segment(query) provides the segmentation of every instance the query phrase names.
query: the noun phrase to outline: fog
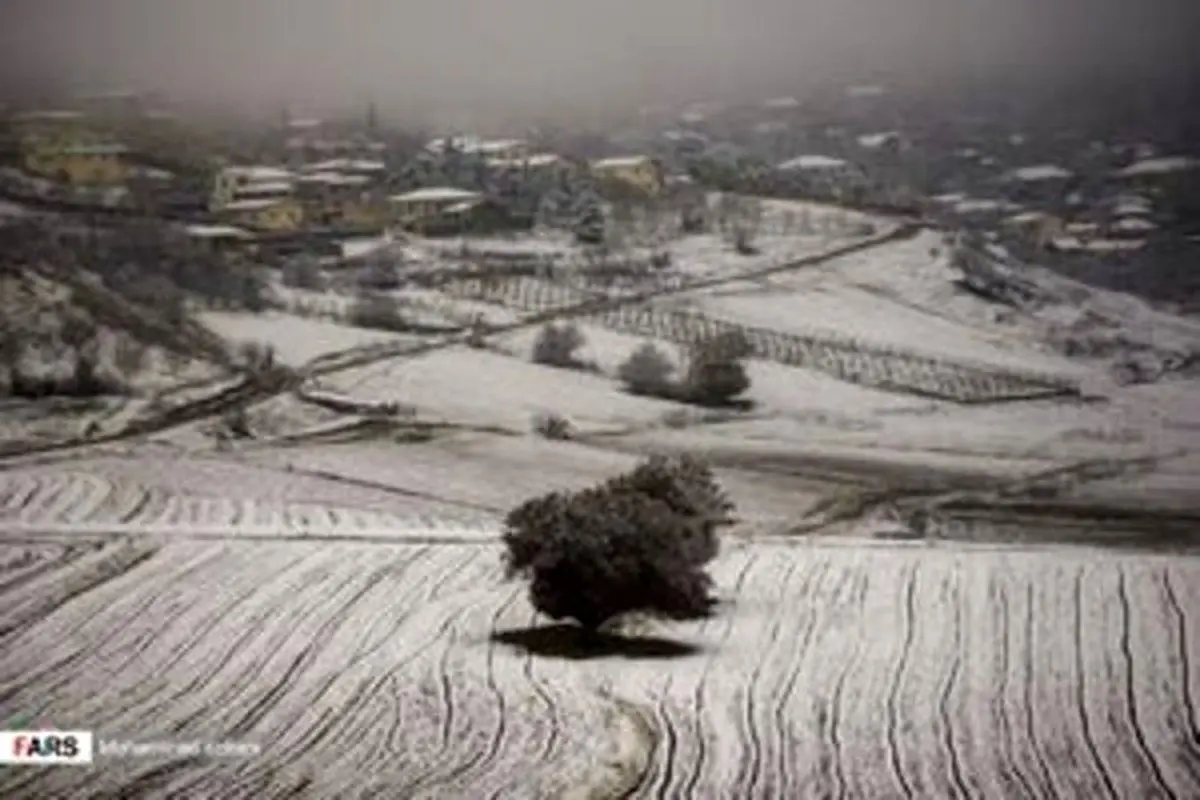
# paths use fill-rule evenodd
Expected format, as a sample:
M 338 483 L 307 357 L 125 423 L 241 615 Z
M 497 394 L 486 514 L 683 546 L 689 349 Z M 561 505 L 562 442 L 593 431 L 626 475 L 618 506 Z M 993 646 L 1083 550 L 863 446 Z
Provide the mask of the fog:
M 157 88 L 185 102 L 219 103 L 242 109 L 288 106 L 301 113 L 360 107 L 373 99 L 385 115 L 446 113 L 466 109 L 481 117 L 551 115 L 561 118 L 657 102 L 799 92 L 830 81 L 875 79 L 932 85 L 1000 77 L 1149 76 L 1187 72 L 1198 13 L 1193 0 L 637 0 L 29 0 L 0 0 L 0 69 L 9 86 L 51 82 L 68 89 Z

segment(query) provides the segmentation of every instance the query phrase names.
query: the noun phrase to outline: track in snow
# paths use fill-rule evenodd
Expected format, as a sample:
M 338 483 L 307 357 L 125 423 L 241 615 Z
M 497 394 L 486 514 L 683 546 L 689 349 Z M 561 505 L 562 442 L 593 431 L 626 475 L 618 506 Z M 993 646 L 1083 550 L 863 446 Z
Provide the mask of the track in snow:
M 0 793 L 6 797 L 109 796 L 352 797 L 539 797 L 587 782 L 612 754 L 625 753 L 615 769 L 639 797 L 1200 797 L 1193 647 L 1200 636 L 1200 569 L 1192 560 L 1073 552 L 1003 553 L 944 550 L 750 545 L 721 557 L 713 570 L 727 603 L 713 620 L 663 627 L 659 634 L 696 646 L 671 658 L 558 659 L 498 643 L 492 633 L 525 628 L 534 620 L 520 587 L 500 581 L 498 546 L 168 540 L 149 549 L 128 538 L 65 559 L 60 544 L 6 544 L 56 567 L 0 589 L 0 607 L 39 610 L 11 620 L 0 657 L 0 714 L 34 716 L 120 740 L 247 740 L 263 745 L 259 757 L 239 759 L 106 758 L 98 769 L 2 771 Z M 653 733 L 644 741 L 617 735 L 613 719 L 633 712 Z M 81 589 L 63 598 L 51 594 L 64 580 Z

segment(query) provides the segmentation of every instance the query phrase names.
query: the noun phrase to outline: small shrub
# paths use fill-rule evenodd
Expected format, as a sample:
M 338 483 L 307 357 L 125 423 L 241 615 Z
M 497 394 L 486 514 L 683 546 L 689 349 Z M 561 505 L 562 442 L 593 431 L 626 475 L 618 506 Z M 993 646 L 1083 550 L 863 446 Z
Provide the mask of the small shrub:
M 650 342 L 646 342 L 631 354 L 629 358 L 618 367 L 618 377 L 629 392 L 636 395 L 657 396 L 665 396 L 671 392 L 671 375 L 674 370 L 674 366 L 665 355 Z
M 671 266 L 672 262 L 672 253 L 668 250 L 660 250 L 653 253 L 650 258 L 650 266 L 655 269 L 665 269 Z
M 276 365 L 275 351 L 272 345 L 262 342 L 244 342 L 238 345 L 236 353 L 236 362 L 251 373 L 260 374 L 271 371 Z
M 322 291 L 325 283 L 320 265 L 316 260 L 309 257 L 299 257 L 286 262 L 282 269 L 282 281 L 285 286 L 292 288 L 314 291 Z
M 401 313 L 399 303 L 390 295 L 375 293 L 364 293 L 358 297 L 346 314 L 350 324 L 364 328 L 397 332 L 405 331 L 410 326 Z
M 245 408 L 241 406 L 236 406 L 228 411 L 222 418 L 222 433 L 229 437 L 241 439 L 253 438 L 253 433 L 251 429 L 248 415 Z
M 508 576 L 529 578 L 531 603 L 540 612 L 556 620 L 572 619 L 589 632 L 608 622 L 631 612 L 674 619 L 692 619 L 710 616 L 716 603 L 705 567 L 719 552 L 718 529 L 732 523 L 733 506 L 704 463 L 689 457 L 672 459 L 656 455 L 626 474 L 611 479 L 598 486 L 573 493 L 556 492 L 527 501 L 510 512 L 505 521 L 505 565 Z
M 534 419 L 533 426 L 534 432 L 546 439 L 560 441 L 571 440 L 574 436 L 574 430 L 569 420 L 562 416 L 554 413 L 538 414 Z
M 559 325 L 548 323 L 540 331 L 533 347 L 532 357 L 533 363 L 563 368 L 580 368 L 585 365 L 574 355 L 586 340 L 576 324 L 570 323 Z

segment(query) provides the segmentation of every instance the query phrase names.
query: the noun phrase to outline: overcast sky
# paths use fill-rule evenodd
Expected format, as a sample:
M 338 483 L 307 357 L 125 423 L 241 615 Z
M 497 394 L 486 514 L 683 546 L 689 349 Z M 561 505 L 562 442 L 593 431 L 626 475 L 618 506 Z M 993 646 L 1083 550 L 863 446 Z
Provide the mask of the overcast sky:
M 1050 78 L 1098 69 L 1111 76 L 1187 70 L 1189 50 L 1196 47 L 1197 0 L 0 0 L 0 69 L 11 80 L 54 78 L 82 88 L 158 88 L 187 100 L 228 100 L 242 106 L 289 103 L 298 113 L 376 100 L 384 112 L 432 104 L 534 113 L 736 94 L 766 95 L 863 74 L 888 74 L 918 81 L 1036 73 Z

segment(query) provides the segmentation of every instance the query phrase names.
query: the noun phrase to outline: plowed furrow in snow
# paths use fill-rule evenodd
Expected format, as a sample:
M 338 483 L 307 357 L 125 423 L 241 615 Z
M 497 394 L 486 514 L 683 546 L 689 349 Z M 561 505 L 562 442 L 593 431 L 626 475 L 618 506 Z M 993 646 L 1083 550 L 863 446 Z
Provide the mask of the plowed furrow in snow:
M 1121 796 L 1114 781 L 1112 771 L 1097 743 L 1096 725 L 1092 714 L 1104 707 L 1103 703 L 1093 703 L 1091 695 L 1098 687 L 1093 686 L 1093 681 L 1104 679 L 1099 676 L 1093 677 L 1088 675 L 1087 664 L 1088 651 L 1086 645 L 1094 626 L 1103 624 L 1102 619 L 1097 619 L 1099 608 L 1088 605 L 1086 614 L 1084 600 L 1085 576 L 1090 571 L 1087 566 L 1081 566 L 1073 575 L 1072 603 L 1074 635 L 1074 662 L 1075 712 L 1080 718 L 1082 738 L 1088 756 L 1101 780 L 1105 796 L 1118 800 Z M 1112 658 L 1109 654 L 1101 652 L 1101 657 L 1105 659 Z
M 1049 795 L 1050 789 L 1040 781 L 1036 766 L 1030 768 L 1030 760 L 1037 757 L 1026 752 L 1031 743 L 1022 725 L 1020 696 L 1025 684 L 1022 678 L 1019 639 L 1015 638 L 1021 619 L 1022 606 L 1013 604 L 1014 591 L 1003 573 L 981 571 L 967 582 L 966 591 L 974 593 L 977 607 L 986 609 L 986 613 L 973 616 L 974 624 L 968 625 L 965 632 L 967 653 L 972 654 L 964 680 L 967 687 L 967 707 L 988 708 L 987 716 L 984 720 L 967 718 L 973 733 L 969 746 L 964 748 L 964 756 L 968 764 L 985 757 L 982 751 L 994 747 L 997 764 L 997 784 L 987 788 L 1003 796 L 1042 797 Z
M 373 624 L 355 625 L 356 621 L 367 608 L 385 608 L 388 599 L 396 595 L 396 581 L 404 576 L 422 551 L 391 552 L 391 558 L 380 563 L 366 575 L 358 589 L 347 597 L 343 605 L 334 607 L 325 626 L 316 633 L 319 645 L 303 653 L 305 660 L 294 671 L 296 685 L 291 693 L 304 695 L 304 704 L 293 707 L 283 706 L 266 727 L 272 731 L 272 768 L 285 768 L 298 763 L 311 752 L 325 748 L 336 753 L 335 731 L 342 731 L 346 737 L 357 738 L 363 731 L 360 718 L 351 712 L 361 709 L 363 691 L 370 688 L 372 700 L 380 684 L 369 685 L 365 678 L 355 681 L 356 663 L 379 646 L 381 640 L 366 638 L 378 617 L 366 617 Z
M 51 521 L 66 522 L 88 518 L 92 510 L 101 504 L 111 489 L 109 483 L 98 477 L 87 474 L 70 473 L 63 476 L 67 487 L 54 510 L 47 516 Z
M 53 474 L 47 476 L 43 476 L 38 485 L 36 492 L 26 500 L 21 509 L 19 517 L 23 522 L 39 522 L 52 520 L 57 511 L 60 500 L 68 490 L 69 480 L 62 474 Z
M 905 573 L 902 584 L 900 627 L 902 634 L 902 645 L 894 666 L 887 697 L 886 716 L 887 754 L 893 777 L 905 798 L 914 798 L 912 780 L 903 765 L 900 739 L 909 732 L 900 728 L 900 694 L 911 655 L 915 633 L 916 615 L 917 567 L 914 563 Z
M 826 652 L 836 652 L 840 646 L 832 643 L 843 636 L 843 610 L 853 603 L 856 571 L 836 568 L 826 560 L 806 594 L 794 599 L 798 604 L 811 606 L 814 611 L 799 629 L 799 635 L 790 665 L 780 669 L 788 677 L 783 693 L 786 698 L 785 714 L 775 735 L 783 759 L 777 762 L 779 769 L 773 780 L 762 782 L 759 797 L 823 795 L 837 785 L 842 756 L 835 740 L 829 704 L 831 669 Z M 790 765 L 797 760 L 806 767 L 800 770 Z M 770 695 L 764 697 L 764 702 L 770 701 Z
M 234 650 L 240 643 L 233 633 L 221 630 L 240 618 L 248 605 L 262 593 L 271 591 L 271 579 L 265 580 L 253 562 L 230 563 L 230 558 L 223 563 L 223 579 L 221 591 L 214 598 L 212 590 L 202 584 L 177 582 L 177 607 L 181 613 L 172 617 L 163 614 L 153 644 L 142 652 L 141 656 L 120 670 L 121 684 L 114 688 L 111 696 L 96 699 L 98 715 L 107 707 L 116 706 L 131 728 L 138 724 L 171 719 L 173 729 L 187 728 L 180 716 L 186 698 L 207 691 L 216 671 L 207 666 L 225 660 L 213 641 L 229 641 Z M 279 573 L 289 573 L 304 560 L 313 558 L 311 553 L 296 552 L 279 561 Z
M 1143 707 L 1139 699 L 1139 686 L 1141 679 L 1138 668 L 1140 658 L 1136 657 L 1132 645 L 1133 640 L 1134 614 L 1125 569 L 1118 565 L 1113 565 L 1118 581 L 1117 591 L 1120 613 L 1118 650 L 1123 674 L 1123 703 L 1128 725 L 1136 745 L 1135 752 L 1130 754 L 1133 768 L 1139 780 L 1136 790 L 1144 791 L 1148 800 L 1174 800 L 1177 796 L 1164 775 L 1162 766 L 1150 743 L 1144 721 L 1152 709 Z M 1152 791 L 1146 792 L 1147 786 Z
M 1044 648 L 1053 646 L 1053 637 L 1048 637 L 1048 642 L 1037 636 L 1039 602 L 1034 576 L 1030 575 L 1014 588 L 1014 594 L 1019 594 L 1022 601 L 1019 614 L 1023 620 L 1019 650 L 1023 655 L 1023 667 L 1020 678 L 1021 698 L 1019 705 L 1024 722 L 1025 741 L 1033 757 L 1046 797 L 1055 798 L 1063 796 L 1056 786 L 1061 782 L 1055 780 L 1045 742 L 1050 733 L 1046 732 L 1046 714 L 1041 714 L 1038 710 L 1054 708 L 1053 696 L 1045 690 L 1045 680 L 1038 680 L 1038 670 L 1043 667 Z
M 1200 741 L 1190 723 L 1190 700 L 1185 677 L 1186 662 L 1179 658 L 1188 646 L 1187 634 L 1180 626 L 1179 610 L 1170 587 L 1170 572 L 1160 565 L 1140 564 L 1127 567 L 1127 588 L 1130 603 L 1129 636 L 1130 655 L 1133 659 L 1134 701 L 1137 705 L 1139 724 L 1143 731 L 1147 747 L 1158 761 L 1165 781 L 1178 798 L 1200 797 Z
M 893 692 L 899 681 L 897 666 L 907 658 L 905 640 L 911 635 L 905 622 L 907 594 L 914 589 L 916 562 L 909 554 L 902 554 L 881 568 L 869 553 L 861 553 L 848 559 L 854 572 L 867 575 L 867 588 L 860 606 L 863 615 L 857 620 L 848 619 L 842 622 L 847 637 L 857 624 L 861 634 L 857 639 L 858 655 L 848 668 L 842 693 L 840 721 L 838 727 L 841 742 L 840 759 L 846 783 L 846 797 L 895 797 L 901 794 L 891 758 L 888 723 Z
M 1059 797 L 1076 797 L 1081 793 L 1097 798 L 1106 797 L 1105 774 L 1100 771 L 1093 748 L 1089 746 L 1090 731 L 1081 712 L 1084 684 L 1079 672 L 1080 662 L 1077 622 L 1083 611 L 1076 603 L 1075 587 L 1082 565 L 1069 563 L 1052 565 L 1030 577 L 1032 640 L 1027 644 L 1032 660 L 1028 675 L 1032 685 L 1027 709 L 1042 747 L 1042 758 L 1053 778 Z
M 473 793 L 481 797 L 488 797 L 504 789 L 503 763 L 498 764 L 498 756 L 503 745 L 522 747 L 535 744 L 538 736 L 529 734 L 541 727 L 537 718 L 525 720 L 514 714 L 512 727 L 507 723 L 510 701 L 500 687 L 505 681 L 496 673 L 496 647 L 489 643 L 484 657 L 483 686 L 476 696 L 480 702 L 487 702 L 491 722 L 486 733 L 486 740 L 437 782 L 437 789 L 444 797 Z M 485 633 L 497 629 L 499 620 L 523 595 L 515 586 L 508 590 L 508 598 L 498 602 L 485 627 L 470 626 Z M 491 774 L 498 765 L 500 774 Z
M 953 616 L 950 649 L 944 677 L 940 683 L 937 707 L 941 738 L 946 754 L 949 770 L 949 784 L 955 797 L 979 796 L 978 785 L 981 777 L 986 786 L 991 776 L 981 775 L 980 762 L 975 765 L 975 776 L 965 769 L 961 759 L 956 722 L 958 709 L 955 699 L 967 655 L 964 651 L 964 599 L 959 583 L 959 572 L 956 568 L 948 577 L 949 589 L 945 597 L 953 611 Z
M 908 646 L 904 652 L 904 671 L 900 673 L 891 707 L 895 709 L 894 743 L 898 749 L 897 762 L 898 770 L 916 797 L 961 797 L 966 791 L 958 780 L 961 771 L 956 764 L 957 755 L 951 734 L 948 695 L 957 679 L 962 660 L 954 641 L 955 618 L 953 585 L 955 570 L 940 554 L 929 554 L 921 563 L 911 595 L 913 612 L 908 621 L 911 632 L 906 639 Z
M 770 725 L 764 725 L 761 719 L 770 708 L 770 699 L 777 696 L 778 672 L 766 673 L 767 666 L 777 667 L 779 659 L 776 653 L 782 642 L 791 640 L 783 635 L 785 619 L 782 615 L 777 615 L 774 623 L 766 628 L 765 644 L 760 644 L 761 657 L 748 677 L 745 687 L 735 693 L 736 708 L 732 709 L 736 728 L 743 743 L 743 748 L 732 783 L 747 797 L 754 797 L 757 783 L 762 780 L 769 784 L 774 776 L 762 774 L 764 761 L 770 761 L 774 754 L 764 742 L 762 735 L 770 731 Z M 756 581 L 770 581 L 789 594 L 793 583 L 792 578 L 803 563 L 798 559 L 775 559 L 770 562 L 771 571 L 761 571 L 754 576 Z M 818 562 L 807 562 L 803 580 L 807 586 Z M 751 620 L 743 617 L 743 625 L 747 625 Z M 769 688 L 761 686 L 770 678 Z
M 0 703 L 21 700 L 26 686 L 37 686 L 39 691 L 52 691 L 56 702 L 76 696 L 81 704 L 89 693 L 74 677 L 77 666 L 85 662 L 94 666 L 99 680 L 107 681 L 114 654 L 120 654 L 128 623 L 151 613 L 161 593 L 175 582 L 187 580 L 219 555 L 219 549 L 209 547 L 177 561 L 150 557 L 157 554 L 151 546 L 118 541 L 85 558 L 69 564 L 58 574 L 48 575 L 36 591 L 29 592 L 24 603 L 38 610 L 38 625 L 22 631 L 7 645 L 15 655 L 0 662 Z M 97 608 L 101 597 L 109 603 L 103 614 L 110 617 L 109 626 L 96 626 Z M 21 614 L 20 605 L 8 613 Z M 81 603 L 68 602 L 79 595 Z M 129 591 L 132 582 L 137 590 Z
M 861 651 L 863 639 L 867 634 L 861 623 L 865 610 L 864 604 L 868 587 L 868 578 L 864 575 L 858 575 L 852 588 L 852 598 L 850 608 L 853 616 L 860 621 L 853 631 L 849 631 L 841 638 L 850 640 L 831 656 L 832 662 L 840 664 L 831 692 L 828 706 L 829 732 L 834 760 L 833 771 L 833 785 L 829 794 L 838 800 L 846 798 L 849 785 L 843 750 L 845 746 L 842 725 L 845 712 L 843 708 L 847 680 L 852 664 L 856 662 Z
M 0 517 L 14 515 L 28 504 L 30 500 L 39 490 L 41 483 L 36 477 L 18 473 L 0 475 Z
M 1197 726 L 1193 678 L 1196 659 L 1191 649 L 1198 640 L 1195 625 L 1196 613 L 1188 614 L 1183 603 L 1193 599 L 1177 591 L 1177 582 L 1169 569 L 1163 569 L 1158 581 L 1161 585 L 1164 611 L 1169 620 L 1166 651 L 1163 655 L 1170 676 L 1164 683 L 1171 687 L 1175 700 L 1168 713 L 1168 728 L 1176 744 L 1170 751 L 1176 754 L 1175 762 L 1195 781 L 1200 773 L 1200 730 Z M 1159 632 L 1148 628 L 1144 635 L 1151 636 Z M 1163 644 L 1161 639 L 1155 642 L 1161 648 Z M 1189 585 L 1185 578 L 1183 585 Z
M 694 742 L 695 754 L 689 765 L 678 773 L 675 794 L 679 796 L 695 796 L 699 794 L 712 794 L 722 772 L 722 761 L 726 753 L 722 734 L 725 728 L 715 728 L 709 709 L 716 708 L 705 694 L 714 664 L 713 658 L 706 658 L 691 688 L 691 708 L 688 713 L 693 723 L 690 739 Z M 735 614 L 719 615 L 714 625 L 704 624 L 703 629 L 707 640 L 716 648 L 731 646 L 730 638 L 734 631 Z M 729 591 L 732 597 L 740 597 L 747 578 L 758 559 L 758 554 L 745 550 L 745 558 Z M 728 742 L 729 750 L 736 752 L 737 742 Z M 747 688 L 747 695 L 753 690 L 752 686 Z
M 661 688 L 651 691 L 657 702 L 652 705 L 653 724 L 657 732 L 658 742 L 641 789 L 644 796 L 661 798 L 683 796 L 684 787 L 699 781 L 698 768 L 703 768 L 708 744 L 704 739 L 708 731 L 702 727 L 704 721 L 696 717 L 696 707 L 704 704 L 703 691 L 704 679 L 709 666 L 708 659 L 698 656 L 693 659 L 681 660 L 668 671 Z M 723 560 L 713 575 L 717 586 L 729 587 L 730 596 L 737 597 L 736 590 L 741 585 L 756 557 L 750 553 L 742 551 Z M 695 639 L 716 641 L 712 634 L 713 629 L 728 631 L 719 620 L 709 618 L 695 625 Z M 620 691 L 634 688 L 618 680 L 614 682 L 614 688 Z

